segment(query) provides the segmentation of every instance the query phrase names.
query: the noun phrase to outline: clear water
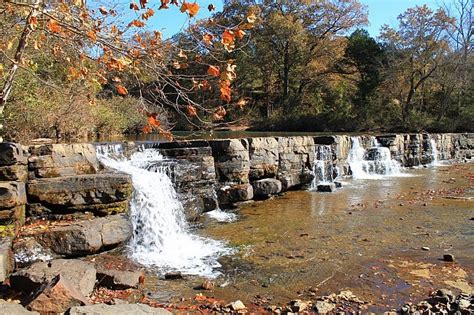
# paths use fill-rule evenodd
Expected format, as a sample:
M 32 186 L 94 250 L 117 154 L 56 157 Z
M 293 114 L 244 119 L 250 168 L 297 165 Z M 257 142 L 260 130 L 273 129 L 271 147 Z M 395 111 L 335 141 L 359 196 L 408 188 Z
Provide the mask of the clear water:
M 230 254 L 231 250 L 222 242 L 196 235 L 192 233 L 185 219 L 183 206 L 178 199 L 167 169 L 170 165 L 157 150 L 147 149 L 134 153 L 129 159 L 123 156 L 120 145 L 114 146 L 99 146 L 97 151 L 99 159 L 106 167 L 131 175 L 134 190 L 130 206 L 130 215 L 133 228 L 133 236 L 129 245 L 130 254 L 133 259 L 146 266 L 157 267 L 163 273 L 170 271 L 179 271 L 185 274 L 199 275 L 209 278 L 214 278 L 220 274 L 217 269 L 221 266 L 217 259 L 223 255 Z

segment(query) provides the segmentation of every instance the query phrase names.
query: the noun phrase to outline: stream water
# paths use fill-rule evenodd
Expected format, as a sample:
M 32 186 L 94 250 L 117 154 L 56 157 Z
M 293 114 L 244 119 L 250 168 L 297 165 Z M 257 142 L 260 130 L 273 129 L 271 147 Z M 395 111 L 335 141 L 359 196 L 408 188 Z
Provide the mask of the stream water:
M 282 197 L 241 206 L 237 214 L 217 210 L 203 216 L 196 229 L 185 221 L 182 206 L 178 200 L 167 169 L 172 161 L 167 161 L 155 150 L 143 150 L 127 158 L 122 155 L 119 147 L 98 147 L 99 158 L 106 166 L 131 175 L 135 191 L 131 205 L 131 216 L 134 232 L 129 248 L 131 257 L 139 263 L 164 273 L 171 270 L 178 270 L 190 276 L 183 281 L 166 283 L 150 276 L 147 283 L 151 296 L 159 300 L 168 301 L 176 297 L 195 296 L 194 288 L 207 278 L 214 278 L 218 285 L 212 294 L 227 301 L 240 299 L 247 303 L 255 300 L 255 296 L 267 296 L 274 302 L 285 302 L 296 297 L 308 297 L 315 292 L 319 295 L 332 293 L 342 289 L 350 289 L 363 299 L 370 300 L 374 311 L 395 307 L 446 282 L 443 276 L 448 276 L 441 258 L 445 252 L 453 253 L 463 276 L 455 279 L 451 286 L 472 289 L 474 262 L 473 188 L 466 175 L 474 172 L 473 164 L 403 170 L 390 156 L 390 152 L 374 143 L 372 148 L 364 150 L 355 136 L 349 158 L 353 178 L 346 180 L 344 188 L 332 194 L 324 194 L 311 191 L 288 192 Z M 335 179 L 329 148 L 322 146 L 317 154 L 315 172 L 320 183 Z M 420 277 L 412 272 L 421 268 L 434 275 L 438 269 L 440 275 L 432 278 L 424 273 Z M 422 251 L 423 246 L 432 250 Z M 457 198 L 449 198 L 453 193 Z

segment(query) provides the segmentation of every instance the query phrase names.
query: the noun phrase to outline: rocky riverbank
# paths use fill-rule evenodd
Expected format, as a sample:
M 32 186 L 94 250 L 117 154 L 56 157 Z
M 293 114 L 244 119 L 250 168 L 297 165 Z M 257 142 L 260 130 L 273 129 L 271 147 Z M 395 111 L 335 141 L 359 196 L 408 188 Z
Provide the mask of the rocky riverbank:
M 183 310 L 234 311 L 253 311 L 238 304 L 223 303 L 209 307 L 209 300 L 199 295 L 193 298 L 192 305 L 172 305 L 160 303 L 148 296 L 149 291 L 144 287 L 150 274 L 140 266 L 122 257 L 127 255 L 125 246 L 133 233 L 128 214 L 133 188 L 130 176 L 107 169 L 98 161 L 96 144 L 36 144 L 27 146 L 11 143 L 1 143 L 0 148 L 0 279 L 4 284 L 1 297 L 19 302 L 31 312 L 48 313 L 62 313 L 67 311 L 71 314 L 116 313 L 122 303 L 129 302 L 121 309 L 138 314 L 166 314 L 165 308 L 175 311 Z M 119 145 L 124 154 L 131 154 L 141 147 L 156 149 L 170 161 L 173 183 L 190 221 L 198 219 L 202 213 L 218 208 L 233 208 L 254 200 L 264 200 L 290 190 L 307 189 L 314 177 L 314 168 L 319 146 L 329 146 L 331 154 L 329 164 L 340 169 L 343 176 L 349 176 L 348 156 L 351 144 L 350 136 L 327 136 L 323 137 L 277 137 L 158 143 L 125 143 Z M 445 135 L 395 135 L 374 137 L 360 136 L 361 144 L 368 149 L 375 139 L 383 146 L 389 149 L 393 157 L 403 165 L 408 167 L 430 164 L 433 160 L 433 149 L 431 140 L 435 140 L 440 159 L 471 160 L 474 147 L 474 138 L 472 134 Z M 333 310 L 338 310 L 338 295 L 311 302 L 294 301 L 287 306 L 275 306 L 256 303 L 252 306 L 257 311 L 294 312 L 296 308 L 318 311 L 318 301 L 335 305 Z M 15 303 L 2 302 L 0 312 L 28 312 Z

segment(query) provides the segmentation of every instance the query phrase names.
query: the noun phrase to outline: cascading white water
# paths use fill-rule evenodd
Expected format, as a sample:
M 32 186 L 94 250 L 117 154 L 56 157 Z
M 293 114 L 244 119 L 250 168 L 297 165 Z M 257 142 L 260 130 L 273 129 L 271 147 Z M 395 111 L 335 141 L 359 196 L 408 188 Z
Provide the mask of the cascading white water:
M 327 145 L 318 145 L 316 148 L 314 164 L 313 169 L 313 174 L 314 178 L 311 185 L 311 189 L 317 189 L 317 186 L 320 184 L 330 183 L 334 181 L 334 173 L 338 174 L 340 172 L 333 166 L 333 155 L 331 146 Z
M 439 157 L 439 151 L 438 151 L 436 142 L 434 139 L 430 139 L 431 152 L 432 158 L 432 163 L 430 163 L 434 166 L 437 166 L 444 165 L 440 162 Z
M 351 137 L 352 146 L 349 152 L 348 160 L 352 173 L 353 178 L 358 179 L 379 179 L 385 176 L 397 176 L 401 175 L 399 163 L 391 158 L 391 154 L 389 149 L 380 145 L 374 136 L 371 141 L 374 146 L 368 150 L 366 150 L 361 146 L 359 137 Z
M 97 153 L 99 159 L 105 166 L 131 175 L 134 189 L 130 210 L 130 215 L 133 228 L 133 235 L 129 245 L 132 258 L 144 265 L 158 267 L 162 273 L 173 270 L 177 270 L 185 274 L 199 275 L 212 278 L 220 274 L 214 270 L 221 266 L 217 260 L 221 255 L 230 254 L 231 250 L 221 242 L 192 234 L 185 218 L 183 206 L 178 200 L 175 189 L 166 169 L 169 165 L 158 150 L 148 149 L 135 153 L 128 159 L 124 157 L 119 147 L 98 146 Z

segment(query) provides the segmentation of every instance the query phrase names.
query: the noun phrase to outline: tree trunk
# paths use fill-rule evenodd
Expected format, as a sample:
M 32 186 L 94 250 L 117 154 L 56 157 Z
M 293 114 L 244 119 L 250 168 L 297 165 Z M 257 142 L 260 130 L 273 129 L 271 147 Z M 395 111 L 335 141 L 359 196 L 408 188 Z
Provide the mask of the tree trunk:
M 286 42 L 284 52 L 284 62 L 283 81 L 283 99 L 286 101 L 289 95 L 289 73 L 290 69 L 289 60 L 290 56 L 289 55 L 289 44 L 290 43 Z
M 6 104 L 11 91 L 16 74 L 20 64 L 22 60 L 23 54 L 27 46 L 28 40 L 31 34 L 34 30 L 34 25 L 32 25 L 32 21 L 35 19 L 39 12 L 39 2 L 37 2 L 32 8 L 26 20 L 24 28 L 19 40 L 13 60 L 13 63 L 9 71 L 6 79 L 0 92 L 0 117 L 3 121 L 3 115 Z M 3 138 L 1 134 L 3 134 L 3 124 L 0 124 L 0 142 L 3 142 Z

